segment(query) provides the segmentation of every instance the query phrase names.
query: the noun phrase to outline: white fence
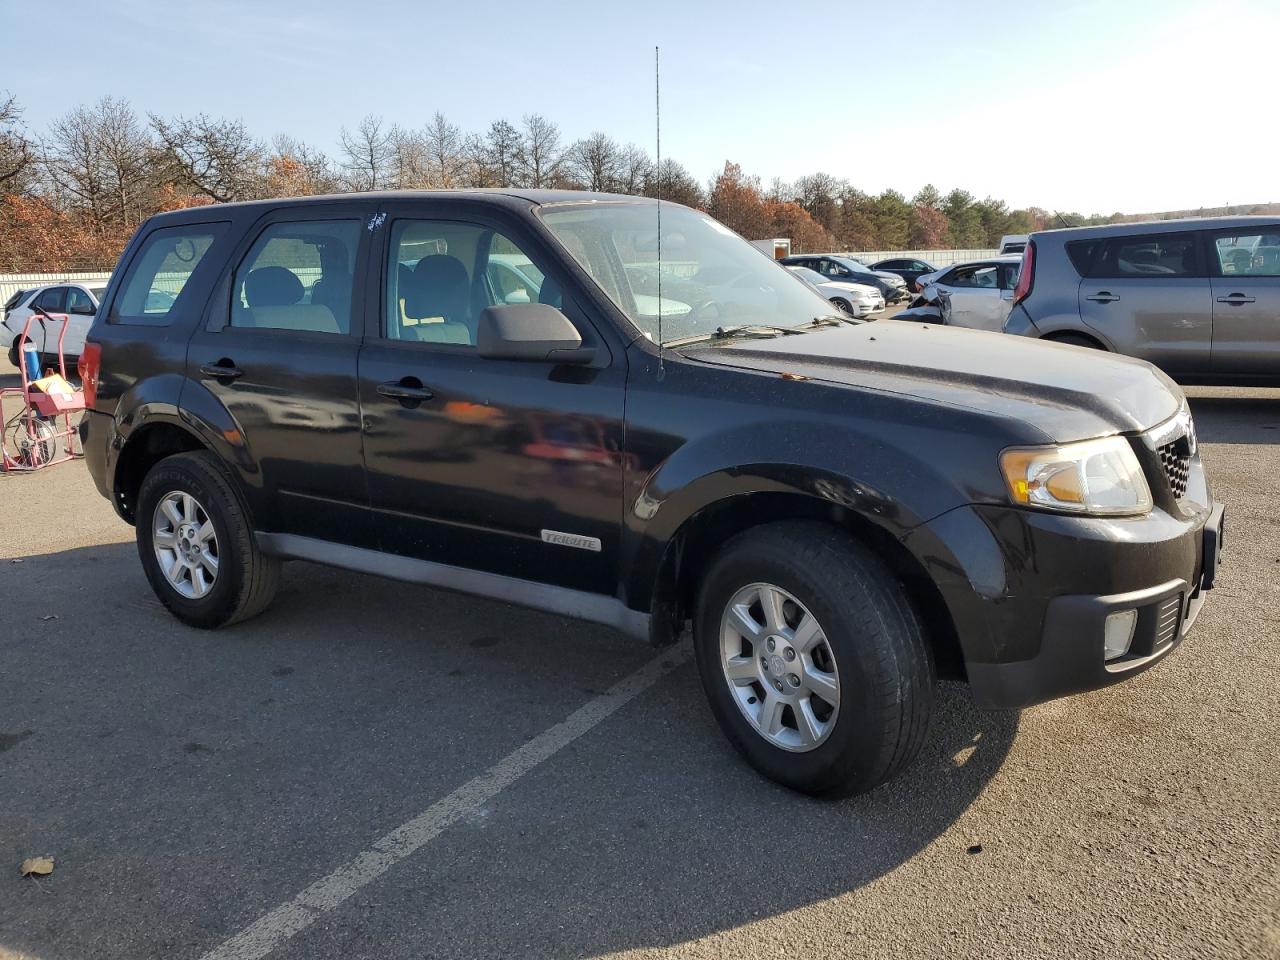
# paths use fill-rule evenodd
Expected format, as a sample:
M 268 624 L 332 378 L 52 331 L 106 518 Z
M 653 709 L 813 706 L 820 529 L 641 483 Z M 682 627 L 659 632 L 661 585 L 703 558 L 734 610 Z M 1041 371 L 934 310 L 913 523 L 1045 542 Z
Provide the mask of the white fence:
M 0 274 L 0 304 L 5 303 L 17 290 L 53 285 L 66 282 L 76 282 L 94 286 L 105 286 L 110 277 L 110 272 L 70 272 L 68 273 L 42 273 Z
M 998 249 L 950 249 L 948 250 L 908 250 L 886 251 L 850 251 L 846 255 L 870 264 L 889 259 L 916 259 L 923 260 L 937 268 L 970 261 L 987 259 L 999 255 Z

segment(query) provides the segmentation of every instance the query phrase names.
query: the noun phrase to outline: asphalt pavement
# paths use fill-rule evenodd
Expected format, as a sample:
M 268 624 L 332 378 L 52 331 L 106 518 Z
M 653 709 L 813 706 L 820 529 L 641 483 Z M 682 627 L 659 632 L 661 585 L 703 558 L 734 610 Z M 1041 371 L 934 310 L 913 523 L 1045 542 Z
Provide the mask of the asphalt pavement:
M 287 564 L 278 600 L 262 617 L 214 634 L 181 627 L 151 595 L 131 537 L 77 462 L 33 476 L 0 476 L 0 958 L 58 958 L 745 957 L 1280 958 L 1280 509 L 1280 390 L 1191 390 L 1206 465 L 1228 513 L 1224 567 L 1194 633 L 1168 661 L 1128 683 L 1013 714 L 976 711 L 961 685 L 944 685 L 928 747 L 908 774 L 863 798 L 818 803 L 762 780 L 739 760 L 715 727 L 684 649 L 652 651 L 605 629 L 502 605 L 297 562 Z M 55 858 L 49 877 L 20 877 L 19 863 L 38 854 Z

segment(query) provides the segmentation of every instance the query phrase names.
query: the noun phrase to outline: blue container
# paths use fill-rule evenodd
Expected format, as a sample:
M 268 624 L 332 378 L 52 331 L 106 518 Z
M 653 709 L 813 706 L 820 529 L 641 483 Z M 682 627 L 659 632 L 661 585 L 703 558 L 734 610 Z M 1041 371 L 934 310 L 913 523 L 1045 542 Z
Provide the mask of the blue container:
M 28 380 L 33 381 L 39 379 L 41 375 L 41 369 L 39 353 L 33 344 L 29 342 L 24 345 L 22 358 Z

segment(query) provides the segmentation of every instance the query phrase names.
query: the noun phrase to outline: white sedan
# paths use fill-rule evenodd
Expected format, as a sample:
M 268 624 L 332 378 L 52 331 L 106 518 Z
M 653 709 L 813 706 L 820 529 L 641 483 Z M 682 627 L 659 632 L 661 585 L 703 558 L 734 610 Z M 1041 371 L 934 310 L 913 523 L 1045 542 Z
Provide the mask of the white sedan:
M 883 296 L 877 288 L 867 285 L 835 280 L 808 268 L 796 266 L 786 266 L 788 270 L 816 289 L 835 306 L 843 312 L 856 318 L 862 318 L 886 308 Z
M 938 301 L 947 325 L 1000 332 L 1012 306 L 1012 299 L 1022 258 L 1018 256 L 999 256 L 984 260 L 955 264 L 919 278 L 917 282 L 926 298 Z

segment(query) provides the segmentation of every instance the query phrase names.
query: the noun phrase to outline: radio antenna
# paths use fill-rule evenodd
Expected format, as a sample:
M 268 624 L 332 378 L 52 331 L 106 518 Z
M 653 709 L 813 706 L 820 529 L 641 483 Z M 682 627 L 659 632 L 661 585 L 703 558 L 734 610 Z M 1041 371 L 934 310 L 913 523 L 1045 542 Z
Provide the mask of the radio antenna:
M 655 44 L 655 136 L 656 170 L 657 250 L 657 324 L 659 361 L 658 362 L 658 379 L 662 380 L 665 374 L 664 363 L 663 328 L 662 267 L 662 222 L 661 213 L 662 191 L 661 142 L 660 127 L 660 72 L 659 47 Z

